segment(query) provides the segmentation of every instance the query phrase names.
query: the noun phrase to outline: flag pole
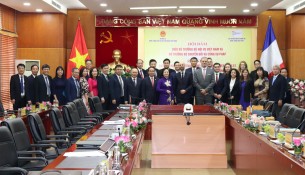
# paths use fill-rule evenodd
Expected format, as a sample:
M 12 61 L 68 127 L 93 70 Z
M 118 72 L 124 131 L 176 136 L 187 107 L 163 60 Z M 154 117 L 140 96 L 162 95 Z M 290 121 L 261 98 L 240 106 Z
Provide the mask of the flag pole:
M 78 21 L 80 21 L 80 17 L 78 17 Z M 270 17 L 270 16 L 269 15 L 269 17 Z

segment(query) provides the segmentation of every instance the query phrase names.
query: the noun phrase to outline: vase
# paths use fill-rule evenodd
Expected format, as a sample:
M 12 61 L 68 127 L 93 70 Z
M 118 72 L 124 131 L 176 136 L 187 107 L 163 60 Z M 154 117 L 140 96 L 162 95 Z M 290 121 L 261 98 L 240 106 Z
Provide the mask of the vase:
M 298 159 L 299 160 L 301 156 L 302 152 L 302 147 L 300 146 L 297 147 L 296 145 L 294 148 L 294 154 L 297 160 Z

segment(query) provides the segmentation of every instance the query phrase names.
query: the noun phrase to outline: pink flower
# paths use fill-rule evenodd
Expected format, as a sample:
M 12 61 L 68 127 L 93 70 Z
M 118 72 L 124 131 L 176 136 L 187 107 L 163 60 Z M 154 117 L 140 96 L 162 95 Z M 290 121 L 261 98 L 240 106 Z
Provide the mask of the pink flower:
M 133 127 L 137 127 L 138 125 L 138 124 L 134 119 L 131 124 L 132 124 Z
M 141 111 L 145 110 L 144 109 L 142 106 L 139 106 L 138 110 Z
M 252 114 L 251 116 L 251 120 L 253 120 L 257 119 L 257 114 Z
M 116 138 L 114 139 L 116 143 L 118 143 L 122 141 L 123 143 L 127 143 L 130 142 L 130 138 L 127 136 L 116 136 L 118 137 L 114 137 Z
M 44 100 L 42 103 L 45 107 L 46 103 Z
M 293 138 L 293 142 L 296 147 L 297 145 L 297 147 L 301 145 L 301 139 L 299 138 Z
M 245 122 L 246 125 L 249 125 L 250 124 L 250 120 L 248 119 L 246 119 Z

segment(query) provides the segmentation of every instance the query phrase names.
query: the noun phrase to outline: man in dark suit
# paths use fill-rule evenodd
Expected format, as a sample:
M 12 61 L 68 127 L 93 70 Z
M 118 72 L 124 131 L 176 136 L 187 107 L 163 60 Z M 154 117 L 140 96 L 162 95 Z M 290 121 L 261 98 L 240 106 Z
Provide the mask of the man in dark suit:
M 213 67 L 214 67 L 215 83 L 214 88 L 213 86 L 214 94 L 214 101 L 213 99 L 214 103 L 216 98 L 217 103 L 219 101 L 224 101 L 226 92 L 225 85 L 227 81 L 226 80 L 226 76 L 222 73 L 220 73 L 220 65 L 219 63 L 215 63 Z
M 28 97 L 31 104 L 36 104 L 36 100 L 35 85 L 34 86 L 35 78 L 37 77 L 39 69 L 38 65 L 34 64 L 31 66 L 31 70 L 32 74 L 28 77 Z
M 137 77 L 143 79 L 148 76 L 147 73 L 147 71 L 143 69 L 143 60 L 142 59 L 138 59 L 137 62 L 136 66 L 137 66 L 138 73 Z
M 116 65 L 115 68 L 115 73 L 110 79 L 109 85 L 110 87 L 110 93 L 112 105 L 112 109 L 116 109 L 120 104 L 127 104 L 128 102 L 126 98 L 125 100 L 126 88 L 126 78 L 122 76 L 123 68 L 121 65 Z
M 198 62 L 198 59 L 195 57 L 193 57 L 190 59 L 191 67 L 186 69 L 186 73 L 191 73 L 192 75 L 193 81 L 194 83 L 194 77 L 195 73 L 198 68 L 197 66 Z M 193 88 L 191 93 L 192 95 L 189 103 L 192 104 L 194 104 L 194 98 L 196 89 L 194 85 L 193 84 Z
M 288 72 L 286 68 L 282 68 L 280 71 L 280 73 L 286 80 L 287 86 L 284 99 L 283 104 L 287 103 L 291 103 L 291 89 L 289 84 L 292 80 L 293 81 L 289 76 L 288 78 Z
M 25 107 L 27 102 L 28 96 L 27 91 L 28 79 L 24 74 L 25 69 L 25 65 L 23 64 L 18 64 L 17 66 L 18 74 L 12 75 L 10 81 L 10 93 L 11 101 L 13 105 L 13 109 L 16 110 L 19 108 Z
M 44 101 L 46 102 L 48 101 L 52 101 L 51 97 L 52 93 L 51 91 L 52 83 L 52 79 L 50 75 L 49 77 L 50 66 L 46 64 L 45 63 L 42 67 L 42 74 L 36 77 L 35 80 L 34 84 L 35 84 L 36 99 L 36 103 L 40 103 Z
M 283 104 L 283 102 L 285 98 L 285 93 L 287 89 L 287 83 L 285 79 L 280 73 L 280 68 L 278 65 L 274 65 L 272 70 L 273 74 L 273 77 L 270 78 L 269 83 L 269 101 L 273 101 L 275 102 L 274 105 L 272 112 L 273 116 L 278 116 L 279 111 L 281 108 Z
M 184 104 L 189 103 L 190 99 L 191 99 L 193 84 L 192 74 L 190 72 L 186 72 L 184 63 L 181 63 L 180 66 L 180 71 L 176 74 L 175 79 L 175 88 L 174 92 L 176 97 L 176 104 L 180 104 L 182 103 Z
M 101 100 L 102 104 L 104 110 L 110 110 L 111 101 L 110 98 L 110 91 L 109 82 L 110 78 L 108 74 L 109 74 L 109 66 L 106 64 L 102 64 L 101 67 L 101 75 L 97 77 L 98 89 L 98 94 Z
M 133 68 L 131 71 L 131 77 L 127 78 L 126 83 L 126 92 L 125 99 L 127 99 L 130 104 L 138 104 L 141 100 L 140 96 L 141 92 L 141 90 L 142 78 L 139 78 L 138 76 L 138 72 L 137 68 Z
M 4 116 L 4 108 L 2 103 L 0 99 L 0 116 Z
M 72 75 L 68 80 L 67 78 L 66 84 L 65 91 L 67 102 L 71 102 L 76 99 L 81 97 L 81 93 L 79 79 L 78 81 L 79 75 L 79 70 L 77 68 L 73 68 L 72 71 Z
M 170 60 L 167 58 L 166 57 L 163 61 L 164 68 L 159 71 L 160 72 L 158 78 L 159 78 L 163 77 L 163 73 L 164 69 L 169 69 L 169 73 L 170 77 L 174 74 L 175 74 L 175 70 L 174 70 L 168 67 L 170 67 Z
M 90 77 L 90 71 L 92 67 L 92 60 L 88 59 L 86 60 L 85 61 L 85 67 L 86 67 L 88 71 L 88 76 L 87 74 L 86 79 L 87 81 Z
M 257 73 L 256 72 L 257 68 L 261 67 L 261 63 L 260 60 L 255 60 L 254 62 L 254 66 L 255 68 L 252 72 L 251 70 L 250 77 L 254 82 L 256 79 L 256 75 Z M 264 77 L 268 77 L 268 72 L 264 70 L 263 75 L 264 73 Z
M 154 76 L 157 77 L 161 76 L 160 75 L 160 71 L 156 68 L 157 64 L 157 61 L 155 59 L 151 59 L 149 62 L 149 67 L 153 67 L 155 72 L 154 71 Z M 148 75 L 148 70 L 149 68 L 146 70 L 146 71 Z
M 149 67 L 148 70 L 148 74 L 149 76 L 145 78 L 144 79 L 142 82 L 142 88 L 141 92 L 142 94 L 142 98 L 146 100 L 148 103 L 157 104 L 158 102 L 158 95 L 156 91 L 156 87 L 159 79 L 155 76 L 155 71 L 154 67 Z

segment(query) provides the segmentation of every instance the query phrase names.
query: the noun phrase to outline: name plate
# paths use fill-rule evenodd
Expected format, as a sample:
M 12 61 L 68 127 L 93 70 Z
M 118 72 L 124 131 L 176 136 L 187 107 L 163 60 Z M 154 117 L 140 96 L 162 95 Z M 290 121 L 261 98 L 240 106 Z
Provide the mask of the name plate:
M 285 146 L 289 148 L 292 148 L 292 133 L 290 133 L 286 132 L 285 137 Z
M 32 112 L 36 112 L 36 105 L 31 105 L 31 110 Z
M 275 131 L 275 126 L 271 125 L 270 124 L 269 137 L 273 139 L 276 138 Z
M 25 116 L 26 114 L 26 110 L 27 109 L 23 108 L 21 110 L 21 116 Z
M 40 103 L 39 106 L 40 109 L 44 109 L 44 107 L 43 103 Z
M 242 111 L 241 117 L 244 122 L 247 118 L 247 112 L 246 111 Z

